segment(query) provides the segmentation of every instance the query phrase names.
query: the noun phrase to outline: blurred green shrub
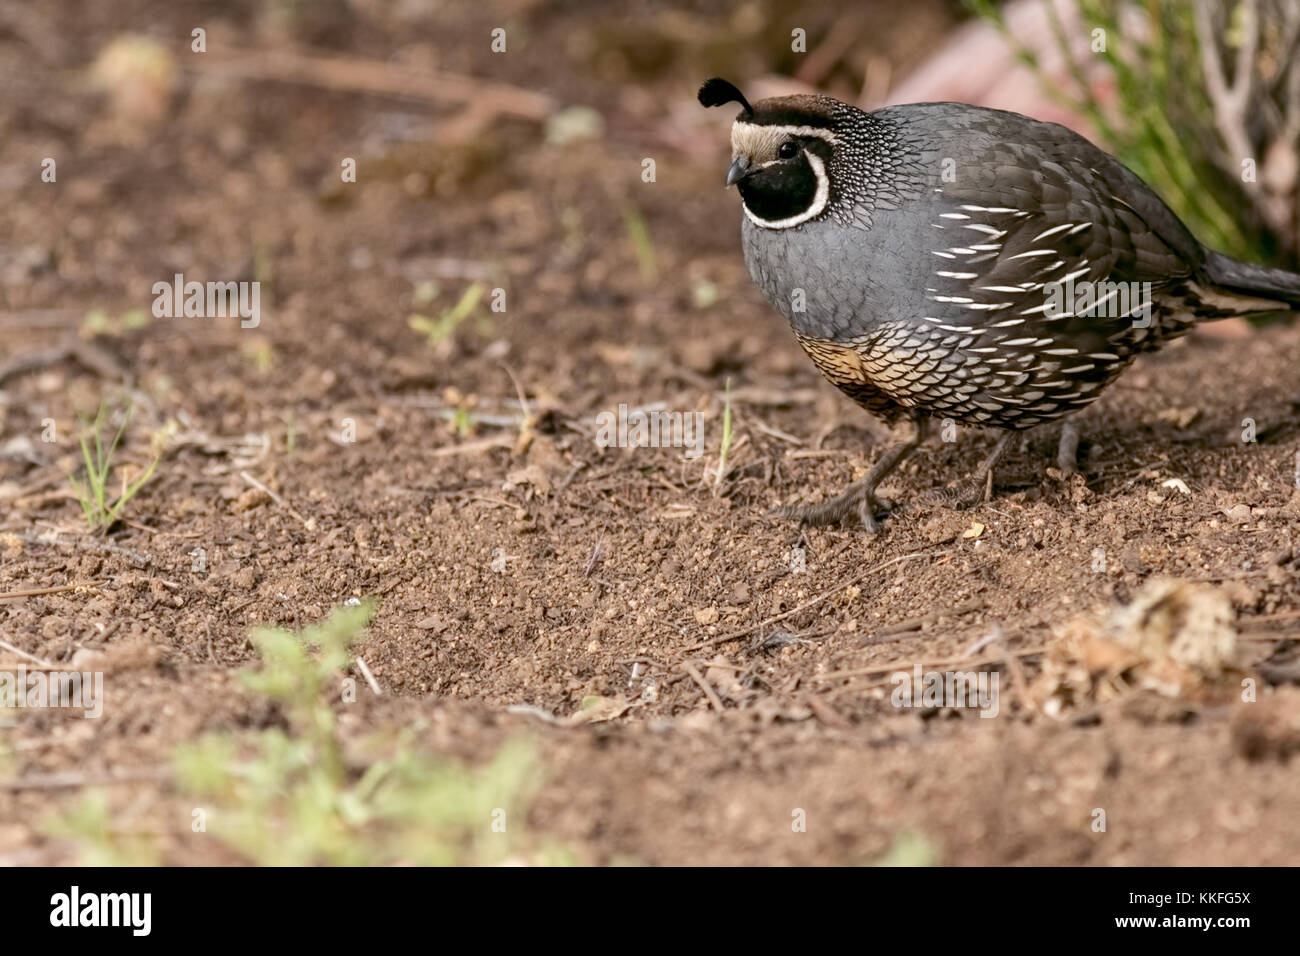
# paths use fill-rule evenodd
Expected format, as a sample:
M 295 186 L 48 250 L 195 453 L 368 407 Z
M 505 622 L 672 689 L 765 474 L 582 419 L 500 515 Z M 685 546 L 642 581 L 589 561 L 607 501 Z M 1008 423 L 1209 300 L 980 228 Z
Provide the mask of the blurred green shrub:
M 247 686 L 279 705 L 289 727 L 263 729 L 252 742 L 225 735 L 212 735 L 179 750 L 175 763 L 178 781 L 199 798 L 215 801 L 207 813 L 211 833 L 255 863 L 270 865 L 490 864 L 513 858 L 536 862 L 565 862 L 565 855 L 524 840 L 521 822 L 538 773 L 531 745 L 519 740 L 509 742 L 483 767 L 475 771 L 423 754 L 409 730 L 396 736 L 382 759 L 349 759 L 337 729 L 337 716 L 328 699 L 342 669 L 351 662 L 351 648 L 365 628 L 374 606 L 368 602 L 337 610 L 328 620 L 297 635 L 277 628 L 256 629 L 250 637 L 263 659 L 262 670 L 241 675 Z
M 1079 44 L 1053 0 L 1042 0 L 1055 40 L 1068 65 L 1069 82 L 1058 82 L 1044 72 L 1038 55 L 1012 34 L 994 0 L 965 0 L 971 10 L 997 27 L 1020 59 L 1035 72 L 1048 95 L 1081 113 L 1092 125 L 1105 146 L 1161 194 L 1200 239 L 1231 255 L 1296 267 L 1298 260 L 1297 183 L 1300 177 L 1296 156 L 1300 141 L 1300 5 L 1290 0 L 1072 0 L 1086 31 L 1105 30 L 1105 48 L 1090 54 L 1102 58 L 1115 93 L 1113 102 L 1104 102 L 1078 55 Z
M 173 759 L 174 779 L 196 802 L 193 827 L 249 863 L 261 865 L 480 865 L 504 863 L 567 864 L 575 860 L 570 852 L 529 835 L 522 823 L 540 775 L 532 744 L 518 738 L 507 742 L 486 764 L 476 769 L 431 756 L 420 747 L 413 727 L 358 745 L 345 743 L 331 698 L 373 611 L 372 602 L 338 609 L 329 619 L 298 634 L 276 628 L 256 628 L 249 637 L 262 657 L 262 668 L 239 675 L 247 686 L 268 701 L 281 724 L 251 733 L 213 733 L 178 748 Z M 90 791 L 76 806 L 44 822 L 47 835 L 73 842 L 83 863 L 94 865 L 157 865 L 168 828 L 155 832 L 121 828 L 102 792 Z

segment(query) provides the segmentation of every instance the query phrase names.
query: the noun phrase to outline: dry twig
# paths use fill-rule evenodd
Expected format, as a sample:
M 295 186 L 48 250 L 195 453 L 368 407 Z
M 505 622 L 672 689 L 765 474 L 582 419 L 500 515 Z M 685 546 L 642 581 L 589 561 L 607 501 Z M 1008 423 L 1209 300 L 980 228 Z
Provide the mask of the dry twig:
M 822 602 L 835 594 L 864 580 L 878 572 L 901 562 L 915 558 L 937 556 L 935 552 L 917 552 L 897 557 L 877 565 L 823 592 L 817 596 L 786 611 L 757 622 L 698 643 L 685 649 L 686 653 L 745 637 L 754 631 L 785 619 Z

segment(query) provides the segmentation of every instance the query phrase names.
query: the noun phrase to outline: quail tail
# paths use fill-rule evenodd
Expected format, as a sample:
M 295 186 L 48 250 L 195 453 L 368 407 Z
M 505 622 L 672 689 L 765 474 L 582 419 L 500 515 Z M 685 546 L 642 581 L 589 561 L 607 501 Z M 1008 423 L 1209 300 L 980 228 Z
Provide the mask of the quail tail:
M 1206 276 L 1216 290 L 1233 299 L 1243 313 L 1294 310 L 1300 310 L 1300 275 L 1283 270 L 1244 262 L 1213 251 L 1207 254 L 1205 269 Z

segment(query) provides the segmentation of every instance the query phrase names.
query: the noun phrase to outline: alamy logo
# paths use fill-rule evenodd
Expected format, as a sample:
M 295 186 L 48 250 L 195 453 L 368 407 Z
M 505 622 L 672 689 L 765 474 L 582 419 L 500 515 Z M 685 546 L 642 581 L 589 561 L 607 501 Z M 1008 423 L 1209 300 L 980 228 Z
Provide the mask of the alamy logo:
M 151 931 L 151 893 L 81 893 L 77 885 L 73 885 L 69 893 L 54 894 L 50 900 L 51 905 L 50 924 L 55 927 L 131 927 L 135 936 L 148 936 Z
M 24 665 L 19 665 L 15 671 L 0 671 L 0 709 L 41 708 L 81 709 L 86 718 L 99 718 L 103 711 L 103 672 L 90 672 L 30 670 Z
M 981 718 L 996 717 L 999 711 L 999 675 L 996 671 L 960 672 L 923 671 L 918 663 L 911 672 L 899 671 L 892 674 L 889 680 L 896 686 L 891 695 L 891 702 L 896 709 L 913 707 L 930 710 L 942 708 L 979 708 Z
M 256 281 L 207 282 L 185 281 L 183 274 L 176 273 L 172 282 L 158 281 L 152 287 L 154 298 L 152 313 L 155 318 L 175 318 L 186 317 L 209 318 L 239 317 L 241 328 L 257 328 L 260 324 L 260 283 Z
M 1064 282 L 1045 283 L 1044 292 L 1046 303 L 1045 314 L 1047 318 L 1069 317 L 1134 318 L 1134 327 L 1145 328 L 1150 326 L 1152 298 L 1152 282 L 1075 281 L 1067 278 Z
M 672 412 L 661 410 L 629 410 L 627 404 L 619 404 L 617 412 L 605 411 L 596 416 L 598 428 L 596 442 L 599 447 L 664 447 L 685 448 L 685 458 L 696 459 L 702 454 L 704 445 L 704 412 Z

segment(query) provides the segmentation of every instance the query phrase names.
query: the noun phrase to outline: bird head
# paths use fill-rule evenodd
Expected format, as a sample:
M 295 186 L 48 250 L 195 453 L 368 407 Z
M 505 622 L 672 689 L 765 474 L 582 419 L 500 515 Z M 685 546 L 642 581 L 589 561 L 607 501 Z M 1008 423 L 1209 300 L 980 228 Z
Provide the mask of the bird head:
M 732 159 L 724 182 L 739 189 L 747 216 L 757 225 L 770 229 L 791 228 L 822 216 L 830 208 L 834 195 L 833 171 L 842 152 L 847 148 L 844 125 L 851 115 L 860 111 L 827 97 L 806 95 L 767 98 L 752 105 L 732 83 L 715 77 L 702 84 L 698 99 L 706 108 L 736 101 L 742 108 L 731 126 Z

